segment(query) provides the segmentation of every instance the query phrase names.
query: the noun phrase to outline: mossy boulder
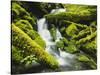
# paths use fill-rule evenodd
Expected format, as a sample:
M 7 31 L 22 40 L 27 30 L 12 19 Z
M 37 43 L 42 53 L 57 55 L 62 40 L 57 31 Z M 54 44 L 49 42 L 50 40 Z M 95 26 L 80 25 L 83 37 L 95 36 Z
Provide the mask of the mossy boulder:
M 78 59 L 80 62 L 89 62 L 90 61 L 88 57 L 85 55 L 80 55 Z
M 57 38 L 56 35 L 57 29 L 54 27 L 53 27 L 49 29 L 51 35 L 53 39 L 54 42 Z
M 53 23 L 58 24 L 60 24 L 61 21 L 64 20 L 70 21 L 78 23 L 85 24 L 89 25 L 91 23 L 89 22 L 95 21 L 97 17 L 95 16 L 97 16 L 96 13 L 97 15 L 96 10 L 97 12 L 96 8 L 98 7 L 94 6 L 90 6 L 86 5 L 88 6 L 82 5 L 72 5 L 68 4 L 70 5 L 66 4 L 68 5 L 63 5 L 66 10 L 66 12 L 64 12 L 56 14 L 51 14 L 45 15 L 46 18 L 49 24 L 50 23 L 55 24 Z
M 92 33 L 93 34 L 86 36 L 88 37 L 83 38 L 78 41 L 76 41 L 76 44 L 83 44 L 89 41 L 90 41 L 96 37 L 97 33 L 96 31 Z
M 57 69 L 58 67 L 58 63 L 54 57 L 49 54 L 44 50 L 43 49 L 42 47 L 41 47 L 34 41 L 26 34 L 19 28 L 17 26 L 13 25 L 12 26 L 12 44 L 18 47 L 22 50 L 26 50 L 24 51 L 28 53 L 26 54 L 30 54 L 28 55 L 33 54 L 34 54 L 36 58 L 37 58 L 39 63 L 41 63 L 41 64 L 53 69 Z
M 33 29 L 31 24 L 26 20 L 19 20 L 19 21 L 15 23 L 15 25 L 25 32 L 27 34 L 29 35 L 27 36 L 30 36 L 32 40 L 33 40 L 43 48 L 45 49 L 46 44 L 45 43 L 45 42 L 35 30 Z
M 14 22 L 14 23 L 20 20 L 27 20 L 32 26 L 36 31 L 37 26 L 36 25 L 36 17 L 32 15 L 29 15 L 31 14 L 27 11 L 26 10 L 26 9 L 22 7 L 19 3 L 15 2 L 12 2 L 12 9 L 11 10 L 12 14 L 11 18 L 12 16 L 12 22 Z
M 71 53 L 77 53 L 78 51 L 76 46 L 74 45 L 68 45 L 68 46 L 64 48 L 66 52 Z
M 97 50 L 96 41 L 94 40 L 90 42 L 89 42 L 84 45 L 80 47 L 81 50 L 90 56 L 96 61 L 97 59 L 96 55 L 97 57 Z
M 69 40 L 71 41 L 66 41 L 67 45 L 66 44 L 64 48 L 66 52 L 73 53 L 79 53 L 79 50 L 75 43 L 75 40 Z
M 78 31 L 78 30 L 75 24 L 72 24 L 68 26 L 65 31 L 66 31 L 67 36 L 74 36 Z
M 56 44 L 57 48 L 59 48 L 63 50 L 64 48 L 64 43 L 61 39 L 60 41 L 57 41 Z
M 18 50 L 20 49 L 12 45 L 12 61 L 20 62 L 24 57 L 22 53 L 22 51 Z
M 92 59 L 89 57 L 85 55 L 81 55 L 77 58 L 79 59 L 77 60 L 81 62 L 85 64 L 83 65 L 88 67 L 86 68 L 90 68 L 95 69 L 97 68 L 96 62 Z

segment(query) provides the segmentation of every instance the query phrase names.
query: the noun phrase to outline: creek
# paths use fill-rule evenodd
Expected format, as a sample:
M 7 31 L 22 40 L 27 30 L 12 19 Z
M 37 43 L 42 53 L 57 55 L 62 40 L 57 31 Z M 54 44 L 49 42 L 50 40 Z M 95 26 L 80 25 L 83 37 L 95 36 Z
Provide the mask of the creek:
M 75 58 L 76 60 L 76 55 L 68 53 L 59 48 L 56 47 L 56 42 L 60 41 L 61 38 L 62 40 L 62 36 L 58 28 L 56 30 L 56 40 L 54 41 L 53 42 L 52 37 L 49 30 L 48 29 L 49 26 L 48 25 L 45 18 L 41 18 L 37 21 L 38 31 L 38 32 L 43 39 L 46 43 L 46 51 L 50 54 L 54 56 L 57 60 L 60 66 L 60 70 L 64 71 L 69 70 L 75 70 L 75 65 L 76 61 Z M 60 12 L 64 12 L 67 10 L 63 9 L 59 8 L 61 9 L 53 9 L 50 13 L 56 14 Z

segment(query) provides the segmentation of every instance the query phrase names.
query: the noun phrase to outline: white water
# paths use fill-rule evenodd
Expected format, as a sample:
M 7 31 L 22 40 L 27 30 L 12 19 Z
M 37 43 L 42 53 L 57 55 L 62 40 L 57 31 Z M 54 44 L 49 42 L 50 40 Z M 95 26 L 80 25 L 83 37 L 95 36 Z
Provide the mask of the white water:
M 38 32 L 45 41 L 46 43 L 46 50 L 47 52 L 55 57 L 60 65 L 61 66 L 66 67 L 64 66 L 72 67 L 72 65 L 73 65 L 75 60 L 73 59 L 75 59 L 75 55 L 68 53 L 64 51 L 59 48 L 58 47 L 58 51 L 56 47 L 56 42 L 59 41 L 61 41 L 59 40 L 63 37 L 62 36 L 58 29 L 56 31 L 56 35 L 57 39 L 54 41 L 52 41 L 52 38 L 48 29 L 48 24 L 46 23 L 46 19 L 44 18 L 42 18 L 37 21 L 38 28 Z M 56 13 L 63 12 L 66 10 L 64 9 L 54 9 L 50 12 L 52 13 Z
M 59 9 L 54 9 L 49 13 L 57 14 L 61 12 L 66 12 L 66 9 L 58 8 Z

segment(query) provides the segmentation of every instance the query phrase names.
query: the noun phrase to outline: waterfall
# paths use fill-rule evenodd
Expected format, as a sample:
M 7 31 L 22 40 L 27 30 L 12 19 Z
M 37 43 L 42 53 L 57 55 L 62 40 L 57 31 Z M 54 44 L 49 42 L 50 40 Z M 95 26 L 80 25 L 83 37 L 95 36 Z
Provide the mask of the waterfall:
M 62 8 L 57 8 L 59 9 L 51 9 L 53 10 L 49 13 L 58 14 L 60 12 L 66 12 L 66 10 Z
M 55 57 L 60 65 L 60 66 L 65 67 L 68 69 L 69 68 L 71 68 L 74 63 L 73 64 L 75 57 L 75 55 L 68 53 L 64 51 L 59 48 L 57 50 L 56 45 L 56 43 L 58 40 L 59 42 L 62 37 L 61 33 L 60 33 L 59 29 L 56 29 L 56 35 L 57 39 L 54 41 L 52 41 L 52 36 L 51 36 L 49 31 L 48 28 L 48 24 L 46 23 L 46 19 L 44 18 L 42 18 L 37 21 L 38 28 L 38 32 L 43 39 L 46 43 L 46 50 L 47 52 Z M 53 13 L 65 12 L 65 9 L 54 9 L 50 12 Z

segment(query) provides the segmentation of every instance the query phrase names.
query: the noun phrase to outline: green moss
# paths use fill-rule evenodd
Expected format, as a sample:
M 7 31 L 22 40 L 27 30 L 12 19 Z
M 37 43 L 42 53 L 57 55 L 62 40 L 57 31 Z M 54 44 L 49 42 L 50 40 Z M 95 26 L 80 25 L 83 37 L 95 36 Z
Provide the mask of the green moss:
M 55 24 L 55 26 L 58 22 L 58 24 L 63 20 L 72 21 L 73 22 L 85 24 L 90 24 L 90 22 L 96 19 L 95 16 L 95 14 L 90 15 L 92 14 L 82 14 L 70 12 L 62 12 L 58 14 L 51 14 L 45 15 L 45 17 L 49 24 Z M 93 16 L 94 16 L 94 17 L 93 18 Z
M 70 53 L 74 53 L 78 52 L 77 47 L 74 45 L 69 45 L 63 49 L 67 50 L 65 51 Z
M 77 34 L 78 30 L 75 24 L 73 24 L 69 25 L 66 29 L 66 32 L 68 36 L 72 36 L 75 35 L 76 32 Z
M 20 49 L 12 45 L 12 61 L 20 62 L 23 58 L 24 58 L 22 52 L 19 50 Z
M 26 56 L 25 58 L 20 61 L 20 62 L 26 66 L 29 66 L 33 64 L 33 63 L 37 63 L 37 57 L 36 59 L 35 55 L 29 55 L 31 56 Z
M 54 41 L 55 41 L 57 37 L 56 36 L 56 29 L 57 28 L 53 27 L 50 29 L 50 33 Z
M 97 16 L 96 18 L 97 14 L 96 16 L 97 9 L 96 11 L 96 6 L 93 6 L 95 8 L 92 8 L 92 6 L 85 6 L 81 5 L 64 5 L 65 9 L 66 7 L 67 12 L 63 12 L 56 14 L 51 14 L 45 15 L 46 19 L 49 24 L 53 24 L 57 25 L 61 23 L 63 20 L 70 21 L 77 23 L 85 24 L 90 25 L 91 22 L 96 20 Z
M 38 59 L 39 63 L 41 63 L 41 64 L 51 68 L 54 69 L 58 68 L 58 63 L 53 56 L 49 55 L 46 51 L 45 53 L 45 49 L 44 51 L 43 48 L 42 48 L 36 43 L 26 34 L 20 29 L 14 25 L 12 25 L 12 37 L 13 35 L 12 40 L 12 44 L 19 47 L 19 48 L 24 49 L 27 53 L 32 54 L 34 54 L 37 59 Z
M 28 11 L 26 11 L 26 9 L 22 7 L 19 3 L 15 2 L 12 2 L 12 10 L 11 8 L 12 14 L 12 18 L 13 22 L 16 22 L 20 20 L 25 20 L 29 21 L 33 28 L 36 30 L 36 16 L 35 18 L 32 14 L 32 17 Z
M 88 66 L 88 68 L 96 69 L 97 67 L 96 63 L 93 59 L 88 57 L 85 55 L 81 55 L 78 57 L 78 61 L 82 62 L 82 64 L 83 62 L 85 66 Z
M 84 55 L 80 55 L 78 59 L 80 62 L 89 62 L 90 61 L 88 57 Z
M 28 30 L 32 30 L 33 29 L 32 26 L 28 20 L 19 20 L 20 21 L 16 22 L 16 25 L 23 30 L 26 30 L 24 29 Z
M 78 40 L 82 38 L 85 38 L 86 36 L 91 34 L 89 27 L 86 27 L 88 28 L 82 30 L 77 34 L 79 35 L 74 35 L 73 38 L 74 39 Z
M 17 3 L 16 2 L 12 2 L 12 10 L 17 16 L 20 15 L 29 15 L 29 13 Z
M 44 41 L 40 36 L 34 29 L 33 31 L 32 25 L 26 20 L 20 20 L 14 24 L 18 27 L 31 37 L 32 41 L 33 40 L 43 48 L 45 48 L 46 45 Z
M 56 43 L 57 48 L 59 48 L 63 49 L 64 47 L 64 42 L 61 40 L 57 42 Z
M 76 42 L 76 44 L 83 44 L 87 42 L 96 37 L 97 32 L 96 31 L 94 32 L 90 35 L 89 35 L 85 38 L 83 38 Z
M 87 43 L 80 47 L 81 50 L 90 56 L 96 61 L 96 60 L 97 56 L 96 58 L 97 54 L 96 55 L 97 51 L 96 40 L 94 40 L 92 41 Z

